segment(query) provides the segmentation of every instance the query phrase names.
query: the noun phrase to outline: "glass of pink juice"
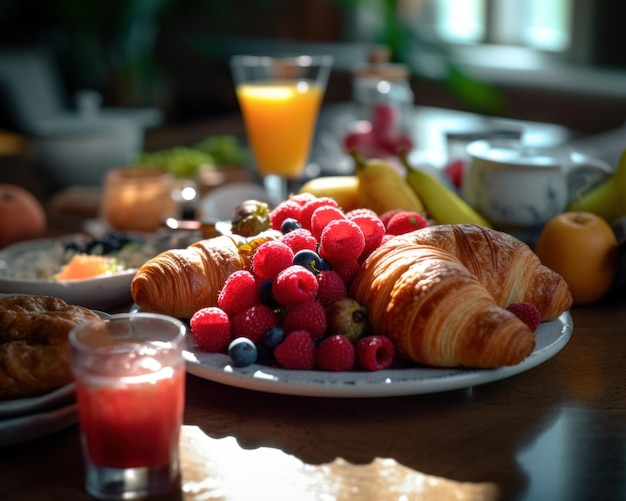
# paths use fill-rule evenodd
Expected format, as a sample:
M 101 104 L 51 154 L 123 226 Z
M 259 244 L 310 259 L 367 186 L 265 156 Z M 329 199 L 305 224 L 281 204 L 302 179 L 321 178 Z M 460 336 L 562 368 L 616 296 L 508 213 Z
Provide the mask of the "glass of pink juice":
M 256 166 L 270 194 L 279 201 L 285 199 L 289 193 L 290 183 L 302 177 L 310 155 L 320 109 L 334 58 L 328 55 L 312 56 L 260 56 L 242 55 L 232 57 L 230 63 L 236 87 L 236 93 L 246 130 L 247 138 L 255 159 Z
M 72 367 L 75 379 L 81 436 L 86 467 L 86 492 L 99 499 L 133 499 L 166 494 L 173 491 L 180 478 L 178 443 L 184 408 L 185 368 L 182 350 L 186 328 L 182 322 L 169 316 L 147 313 L 116 314 L 107 319 L 80 324 L 71 331 Z

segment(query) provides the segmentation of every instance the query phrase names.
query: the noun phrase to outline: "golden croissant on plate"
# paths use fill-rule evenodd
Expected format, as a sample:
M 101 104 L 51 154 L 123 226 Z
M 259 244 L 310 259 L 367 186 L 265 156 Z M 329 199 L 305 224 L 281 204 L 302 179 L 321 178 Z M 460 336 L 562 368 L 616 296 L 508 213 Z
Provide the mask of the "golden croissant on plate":
M 134 301 L 140 308 L 153 312 L 165 314 L 180 318 L 189 318 L 198 310 L 204 307 L 217 305 L 217 298 L 220 290 L 228 276 L 236 271 L 249 268 L 254 248 L 267 240 L 278 238 L 279 232 L 269 230 L 249 239 L 235 235 L 223 235 L 198 241 L 183 249 L 171 249 L 161 253 L 145 263 L 138 271 L 131 284 L 131 294 Z
M 372 253 L 363 264 L 353 282 L 350 295 L 370 309 L 370 322 L 375 332 L 387 335 L 392 339 L 400 355 L 422 364 L 441 367 L 458 367 L 492 368 L 518 364 L 533 351 L 535 344 L 534 332 L 513 314 L 504 309 L 508 304 L 525 301 L 535 304 L 540 311 L 542 320 L 552 320 L 571 307 L 572 297 L 567 285 L 561 276 L 544 266 L 528 246 L 510 235 L 475 225 L 438 225 L 395 237 Z

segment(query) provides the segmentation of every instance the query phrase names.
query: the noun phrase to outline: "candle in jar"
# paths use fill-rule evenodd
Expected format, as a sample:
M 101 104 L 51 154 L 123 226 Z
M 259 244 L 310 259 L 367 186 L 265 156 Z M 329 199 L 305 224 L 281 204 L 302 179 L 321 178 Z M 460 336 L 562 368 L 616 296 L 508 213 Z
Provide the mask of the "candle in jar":
M 105 178 L 102 205 L 102 211 L 103 217 L 110 226 L 118 230 L 131 231 L 154 231 L 159 228 L 166 217 L 179 217 L 180 207 L 174 196 L 176 185 L 173 176 L 161 169 L 146 167 L 130 167 L 112 169 Z

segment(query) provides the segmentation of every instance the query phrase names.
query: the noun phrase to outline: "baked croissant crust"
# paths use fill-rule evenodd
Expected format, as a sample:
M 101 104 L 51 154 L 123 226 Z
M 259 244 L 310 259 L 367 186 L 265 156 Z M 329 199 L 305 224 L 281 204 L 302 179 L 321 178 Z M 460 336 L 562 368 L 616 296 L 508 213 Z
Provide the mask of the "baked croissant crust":
M 494 368 L 518 364 L 532 352 L 535 346 L 535 335 L 522 321 L 504 308 L 508 303 L 531 299 L 548 319 L 571 307 L 571 295 L 560 276 L 536 263 L 538 259 L 529 248 L 509 235 L 473 225 L 438 225 L 395 237 L 372 253 L 362 265 L 352 284 L 351 296 L 370 309 L 370 323 L 374 332 L 387 335 L 393 340 L 399 355 L 424 365 L 446 367 Z M 540 279 L 552 279 L 554 284 L 544 285 Z M 545 297 L 559 291 L 563 297 Z M 553 300 L 557 305 L 548 305 Z
M 567 283 L 560 275 L 544 265 L 528 245 L 509 234 L 472 224 L 460 224 L 456 225 L 440 225 L 429 227 L 396 237 L 400 240 L 416 245 L 432 245 L 450 253 L 459 259 L 463 265 L 469 269 L 495 298 L 497 304 L 502 307 L 518 302 L 529 302 L 535 305 L 540 312 L 542 321 L 550 321 L 571 308 L 573 299 Z
M 140 308 L 152 312 L 170 315 L 179 318 L 189 318 L 202 307 L 216 306 L 218 294 L 228 276 L 236 271 L 249 268 L 254 247 L 269 239 L 277 238 L 278 232 L 268 231 L 248 239 L 234 235 L 224 235 L 198 241 L 183 249 L 171 249 L 163 252 L 146 262 L 138 271 L 131 283 L 131 294 L 134 301 Z

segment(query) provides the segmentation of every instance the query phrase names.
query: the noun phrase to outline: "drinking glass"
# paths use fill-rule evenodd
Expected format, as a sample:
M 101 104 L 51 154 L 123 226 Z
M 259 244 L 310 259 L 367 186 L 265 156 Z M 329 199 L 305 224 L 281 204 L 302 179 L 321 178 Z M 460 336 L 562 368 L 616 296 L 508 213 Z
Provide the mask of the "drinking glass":
M 180 481 L 178 445 L 184 407 L 185 365 L 182 353 L 183 340 L 186 328 L 182 322 L 169 316 L 149 313 L 116 314 L 107 319 L 87 322 L 76 326 L 69 334 L 72 351 L 72 368 L 75 380 L 83 452 L 85 463 L 85 489 L 96 499 L 133 499 L 163 495 L 171 492 Z
M 333 62 L 332 55 L 269 56 L 239 55 L 231 57 L 230 64 L 236 88 L 236 92 L 248 139 L 258 169 L 270 197 L 278 202 L 286 199 L 297 180 L 301 178 L 309 158 L 318 116 Z

